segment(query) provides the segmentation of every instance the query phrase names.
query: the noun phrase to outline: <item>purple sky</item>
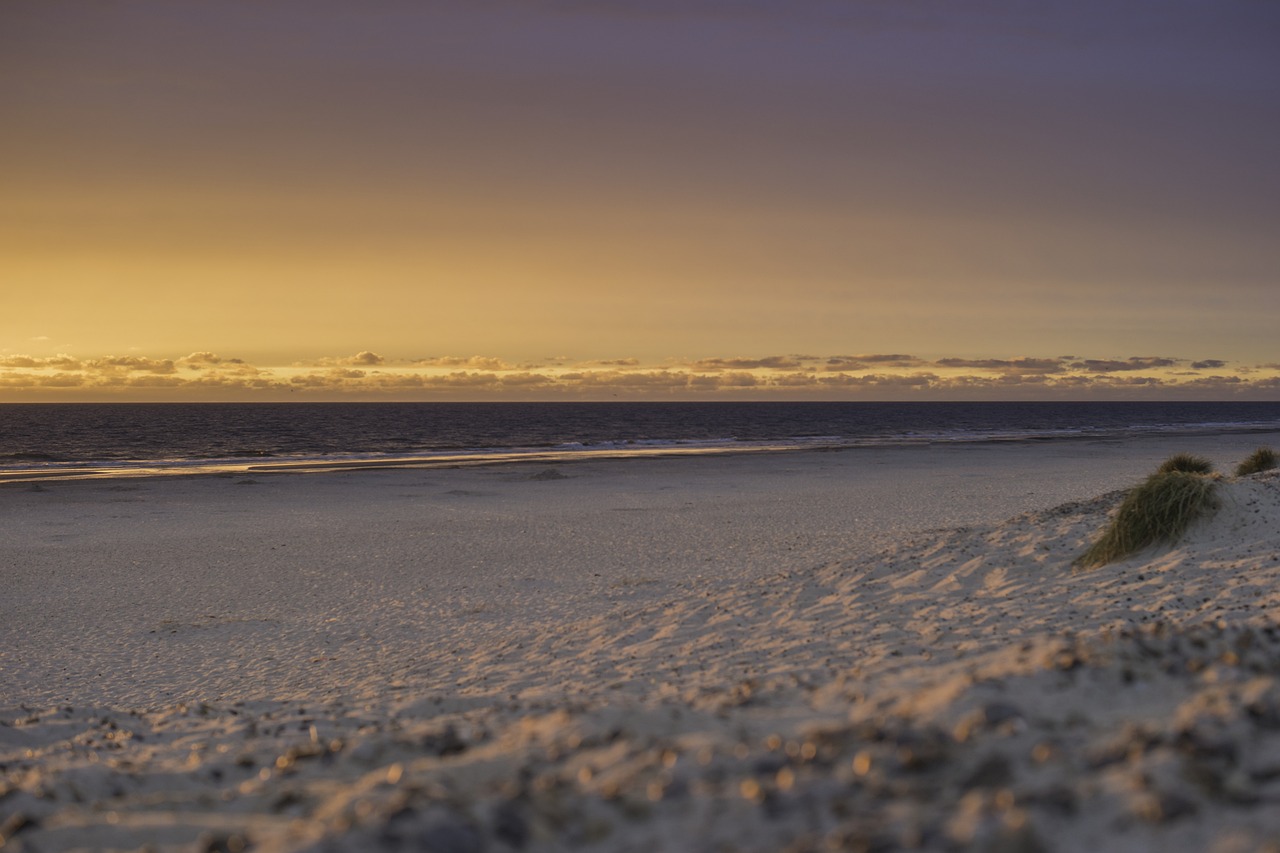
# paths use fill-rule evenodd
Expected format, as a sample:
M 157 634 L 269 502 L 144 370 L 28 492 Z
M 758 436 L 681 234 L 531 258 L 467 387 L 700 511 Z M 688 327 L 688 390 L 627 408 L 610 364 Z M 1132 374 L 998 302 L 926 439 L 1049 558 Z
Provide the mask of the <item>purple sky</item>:
M 642 2 L 338 2 L 334 0 L 8 0 L 0 8 L 0 105 L 11 119 L 0 139 L 0 282 L 12 307 L 0 316 L 0 357 L 177 357 L 209 351 L 271 367 L 373 351 L 393 360 L 492 357 L 515 363 L 632 359 L 648 369 L 698 359 L 765 358 L 789 354 L 910 353 L 926 361 L 1034 358 L 1219 360 L 1238 378 L 1280 362 L 1273 331 L 1280 308 L 1280 4 L 1268 2 Z

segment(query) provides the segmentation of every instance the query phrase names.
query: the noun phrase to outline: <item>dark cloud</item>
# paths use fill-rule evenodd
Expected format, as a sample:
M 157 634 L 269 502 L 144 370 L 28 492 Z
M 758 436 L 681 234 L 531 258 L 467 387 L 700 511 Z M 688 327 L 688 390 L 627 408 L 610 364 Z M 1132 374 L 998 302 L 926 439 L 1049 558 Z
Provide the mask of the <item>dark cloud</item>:
M 688 366 L 700 370 L 741 370 L 764 369 L 782 370 L 795 368 L 800 366 L 799 361 L 793 357 L 787 356 L 772 356 L 761 358 L 712 358 L 700 359 L 689 363 Z
M 944 358 L 935 362 L 939 366 L 953 368 L 966 368 L 1001 371 L 1002 372 L 1042 374 L 1047 373 L 1060 373 L 1065 369 L 1062 361 L 1057 359 L 1020 358 L 1010 359 L 978 359 Z
M 909 366 L 923 363 L 922 360 L 912 355 L 904 354 L 861 354 L 850 356 L 835 356 L 831 358 L 846 359 L 854 361 L 877 364 L 884 364 L 896 366 Z
M 823 369 L 830 371 L 862 370 L 874 365 L 882 367 L 913 367 L 925 364 L 923 360 L 911 355 L 903 354 L 860 354 L 858 355 L 834 355 L 826 358 Z
M 869 363 L 850 357 L 835 356 L 826 359 L 822 367 L 823 370 L 836 372 L 854 370 L 863 370 L 870 367 Z
M 1126 360 L 1110 360 L 1086 359 L 1070 362 L 1071 369 L 1082 370 L 1094 373 L 1106 373 L 1145 370 L 1175 366 L 1180 363 L 1180 359 L 1161 357 L 1132 357 Z
M 1214 359 L 1209 359 L 1192 362 L 1190 366 L 1195 370 L 1210 369 L 1220 369 L 1226 365 L 1225 361 Z

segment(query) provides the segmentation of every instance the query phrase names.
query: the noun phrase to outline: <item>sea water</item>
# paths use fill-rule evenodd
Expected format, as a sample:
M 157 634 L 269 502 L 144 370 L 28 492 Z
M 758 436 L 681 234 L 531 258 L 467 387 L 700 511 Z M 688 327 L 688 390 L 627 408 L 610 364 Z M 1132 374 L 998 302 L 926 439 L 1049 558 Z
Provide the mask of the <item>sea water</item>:
M 569 459 L 586 456 L 762 451 L 965 442 L 1052 441 L 1135 438 L 1150 435 L 1245 433 L 1280 431 L 1280 402 L 923 402 L 901 403 L 821 402 L 612 403 L 0 404 L 0 479 L 92 475 L 103 476 L 276 466 L 367 464 L 382 462 L 459 464 L 521 458 Z

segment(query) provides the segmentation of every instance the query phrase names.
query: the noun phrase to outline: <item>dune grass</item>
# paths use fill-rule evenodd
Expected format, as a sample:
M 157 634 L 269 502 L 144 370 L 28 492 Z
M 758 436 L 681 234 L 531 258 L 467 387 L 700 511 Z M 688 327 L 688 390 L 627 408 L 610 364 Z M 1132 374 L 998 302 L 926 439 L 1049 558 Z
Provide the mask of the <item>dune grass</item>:
M 1213 465 L 1211 461 L 1203 457 L 1188 453 L 1178 453 L 1166 460 L 1156 471 L 1160 474 L 1174 472 L 1180 472 L 1196 474 L 1209 474 L 1213 472 Z
M 1171 542 L 1180 537 L 1195 519 L 1217 509 L 1216 479 L 1204 474 L 1166 468 L 1172 458 L 1158 471 L 1128 493 L 1118 509 L 1110 525 L 1098 540 L 1075 561 L 1077 568 L 1094 568 L 1129 556 L 1156 542 Z
M 1235 476 L 1245 476 L 1276 468 L 1280 463 L 1275 451 L 1269 447 L 1260 447 L 1238 465 L 1235 471 Z

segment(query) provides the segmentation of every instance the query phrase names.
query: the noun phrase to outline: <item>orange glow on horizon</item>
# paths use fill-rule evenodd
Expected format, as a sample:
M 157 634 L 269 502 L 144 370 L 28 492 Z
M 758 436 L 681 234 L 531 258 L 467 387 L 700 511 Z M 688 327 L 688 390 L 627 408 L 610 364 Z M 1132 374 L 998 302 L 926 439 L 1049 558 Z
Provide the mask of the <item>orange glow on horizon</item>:
M 14 130 L 0 138 L 0 360 L 71 353 L 82 365 L 124 355 L 176 363 L 175 372 L 0 368 L 0 400 L 264 395 L 558 397 L 569 395 L 892 395 L 1275 395 L 1274 318 L 1280 315 L 1273 145 L 1280 123 L 1266 94 L 1280 78 L 1268 38 L 1275 12 L 1234 6 L 1208 22 L 1172 9 L 1160 31 L 1118 40 L 1095 24 L 1134 14 L 1106 4 L 975 17 L 940 6 L 908 14 L 888 4 L 854 11 L 815 6 L 685 7 L 625 14 L 607 3 L 571 8 L 453 2 L 368 7 L 345 0 L 185 6 L 149 0 L 113 5 L 80 0 L 12 0 L 0 9 L 0 95 Z M 915 352 L 921 364 L 839 372 L 768 367 L 710 370 L 695 361 Z M 1149 370 L 1034 370 L 980 363 L 1027 357 L 1099 362 L 1158 356 L 1172 363 Z M 189 352 L 217 352 L 260 370 L 202 386 L 185 380 L 222 374 L 180 363 Z M 388 362 L 345 379 L 310 364 L 371 349 Z M 510 370 L 422 368 L 415 359 L 482 355 L 516 366 Z

